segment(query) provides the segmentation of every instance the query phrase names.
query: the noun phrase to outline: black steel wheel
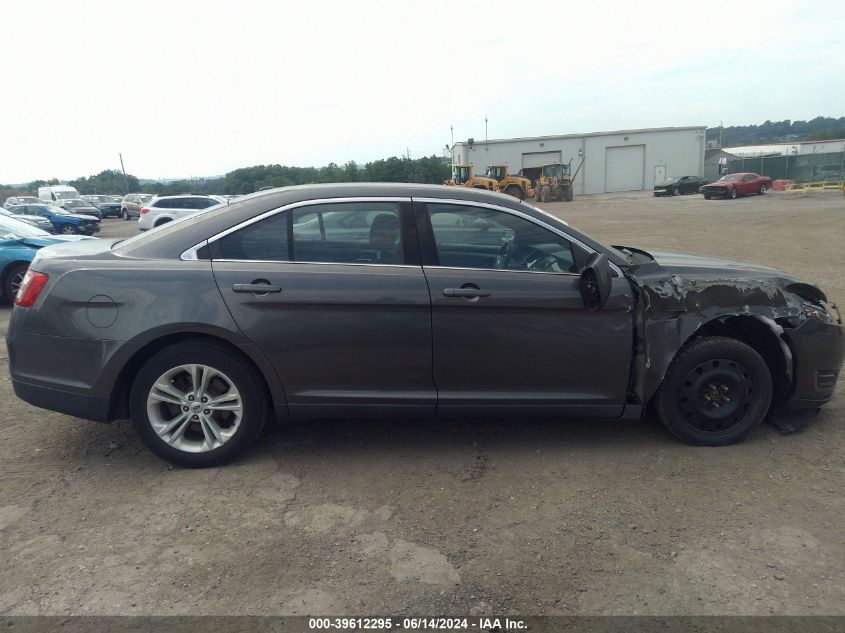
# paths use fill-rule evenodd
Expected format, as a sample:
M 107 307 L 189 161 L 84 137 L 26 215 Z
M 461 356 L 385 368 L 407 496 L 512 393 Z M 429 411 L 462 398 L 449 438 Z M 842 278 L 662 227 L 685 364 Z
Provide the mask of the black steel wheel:
M 655 401 L 658 415 L 662 422 L 676 437 L 690 444 L 715 446 L 730 444 L 743 440 L 764 418 L 770 406 L 772 397 L 772 379 L 767 364 L 756 351 L 741 341 L 724 337 L 705 337 L 688 343 L 678 354 L 668 370 Z

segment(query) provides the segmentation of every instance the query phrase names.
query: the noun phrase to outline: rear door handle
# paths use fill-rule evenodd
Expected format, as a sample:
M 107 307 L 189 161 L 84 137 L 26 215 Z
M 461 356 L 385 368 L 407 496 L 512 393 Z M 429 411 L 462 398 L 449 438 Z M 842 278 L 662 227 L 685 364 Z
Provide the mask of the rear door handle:
M 235 283 L 232 287 L 233 292 L 240 293 L 250 293 L 261 294 L 278 293 L 282 291 L 281 287 L 269 284 L 270 283 Z
M 484 297 L 488 297 L 491 293 L 488 291 L 477 288 L 447 288 L 443 290 L 443 295 L 447 297 L 473 298 Z

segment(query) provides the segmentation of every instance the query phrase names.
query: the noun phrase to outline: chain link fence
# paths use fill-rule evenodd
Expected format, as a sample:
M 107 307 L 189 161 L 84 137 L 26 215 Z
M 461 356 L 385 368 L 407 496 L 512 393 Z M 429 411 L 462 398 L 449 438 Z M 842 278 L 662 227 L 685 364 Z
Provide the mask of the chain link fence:
M 845 152 L 810 154 L 788 156 L 768 156 L 737 158 L 728 161 L 728 173 L 736 173 L 751 172 L 776 179 L 792 180 L 798 183 L 817 182 L 837 182 L 845 179 Z

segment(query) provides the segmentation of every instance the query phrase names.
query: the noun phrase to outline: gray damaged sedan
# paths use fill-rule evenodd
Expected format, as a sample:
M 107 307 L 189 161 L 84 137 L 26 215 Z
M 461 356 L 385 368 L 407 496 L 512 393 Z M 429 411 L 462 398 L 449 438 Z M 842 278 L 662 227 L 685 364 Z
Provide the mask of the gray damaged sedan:
M 130 418 L 148 448 L 170 462 L 191 467 L 221 464 L 247 449 L 267 420 L 370 417 L 420 418 L 473 416 L 639 418 L 650 401 L 670 433 L 693 445 L 724 445 L 743 440 L 769 412 L 814 411 L 832 397 L 845 348 L 845 331 L 837 310 L 818 287 L 769 268 L 719 259 L 606 246 L 546 213 L 512 197 L 477 190 L 396 184 L 362 184 L 295 187 L 261 192 L 122 241 L 93 240 L 43 249 L 36 255 L 17 298 L 6 339 L 15 394 L 36 406 L 102 422 Z

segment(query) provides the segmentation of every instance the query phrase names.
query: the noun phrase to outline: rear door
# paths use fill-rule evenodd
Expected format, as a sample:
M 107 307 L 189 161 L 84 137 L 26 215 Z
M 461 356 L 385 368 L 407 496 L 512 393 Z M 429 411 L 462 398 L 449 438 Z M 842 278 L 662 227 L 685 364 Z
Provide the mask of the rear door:
M 438 415 L 462 415 L 487 412 L 493 409 L 540 415 L 587 415 L 613 417 L 620 415 L 627 393 L 632 347 L 632 293 L 626 279 L 614 278 L 612 295 L 604 309 L 593 313 L 584 308 L 579 289 L 580 270 L 587 248 L 531 218 L 500 207 L 432 200 L 416 201 L 416 210 L 425 273 L 431 293 L 434 355 L 434 378 L 438 391 Z
M 436 398 L 432 377 L 430 297 L 419 260 L 410 200 L 377 198 L 307 203 L 277 211 L 230 232 L 211 243 L 212 265 L 218 287 L 236 322 L 247 337 L 271 359 L 283 384 L 291 417 L 375 416 L 416 417 L 433 416 Z

